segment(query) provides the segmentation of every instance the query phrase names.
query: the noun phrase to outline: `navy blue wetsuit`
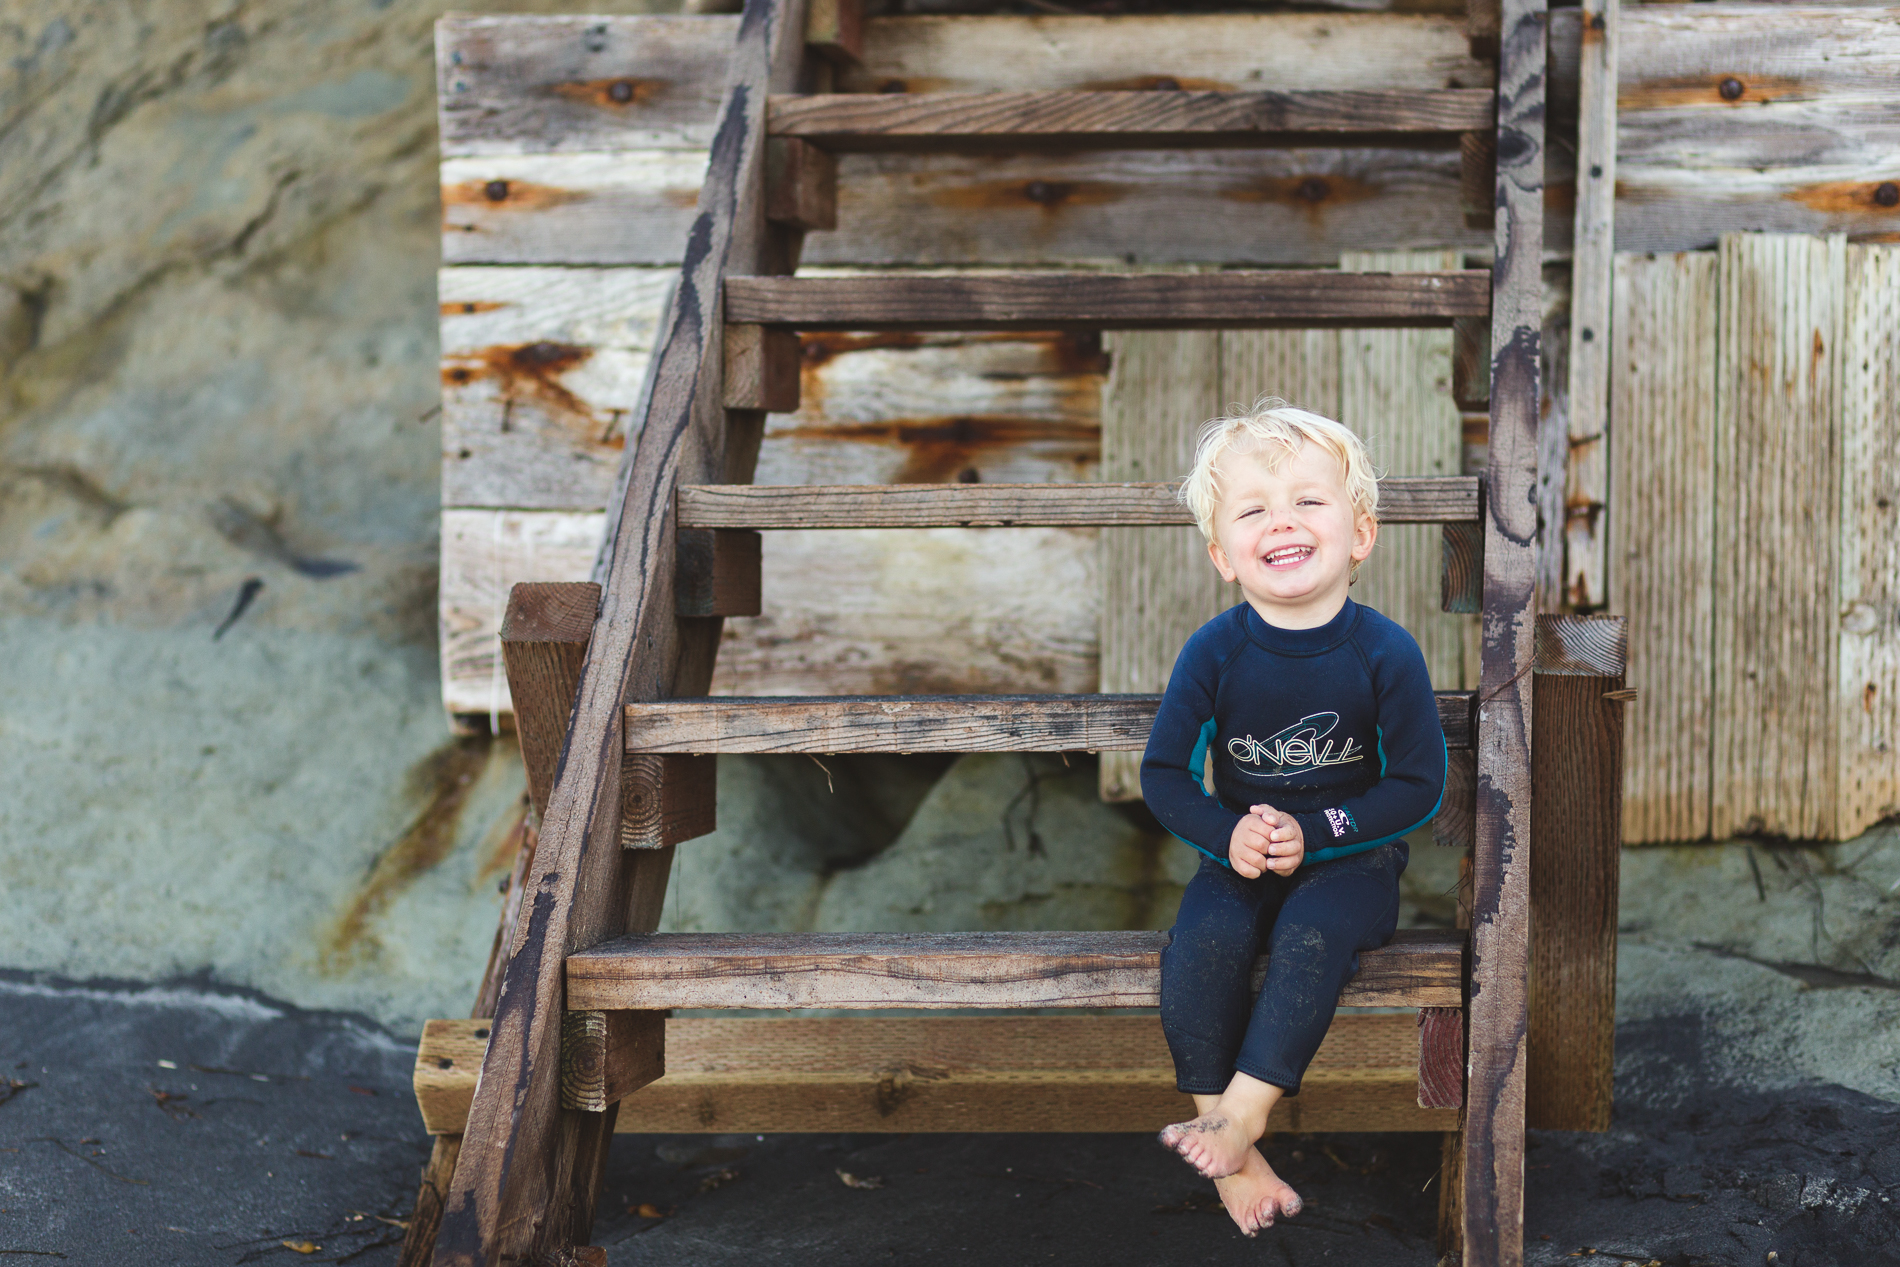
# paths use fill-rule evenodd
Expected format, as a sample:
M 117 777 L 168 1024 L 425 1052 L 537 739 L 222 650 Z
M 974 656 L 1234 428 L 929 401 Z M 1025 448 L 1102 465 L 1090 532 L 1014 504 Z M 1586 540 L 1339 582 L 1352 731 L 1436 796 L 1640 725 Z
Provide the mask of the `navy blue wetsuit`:
M 1356 969 L 1358 951 L 1383 945 L 1397 928 L 1399 878 L 1409 857 L 1403 837 L 1435 816 L 1444 785 L 1447 753 L 1424 658 L 1412 636 L 1377 612 L 1349 601 L 1335 618 L 1319 628 L 1294 630 L 1269 625 L 1245 602 L 1215 618 L 1190 637 L 1174 667 L 1142 763 L 1143 798 L 1164 826 L 1206 856 L 1183 898 L 1162 965 L 1161 1016 L 1183 1092 L 1218 1095 L 1237 1069 L 1294 1094 L 1333 1017 L 1339 990 Z M 1302 827 L 1306 856 L 1291 876 L 1241 877 L 1226 859 L 1231 832 L 1250 806 L 1263 803 L 1294 816 Z M 1252 965 L 1263 948 L 1270 955 L 1266 979 L 1256 1001 L 1248 983 Z M 1213 794 L 1202 787 L 1203 758 L 1212 753 Z

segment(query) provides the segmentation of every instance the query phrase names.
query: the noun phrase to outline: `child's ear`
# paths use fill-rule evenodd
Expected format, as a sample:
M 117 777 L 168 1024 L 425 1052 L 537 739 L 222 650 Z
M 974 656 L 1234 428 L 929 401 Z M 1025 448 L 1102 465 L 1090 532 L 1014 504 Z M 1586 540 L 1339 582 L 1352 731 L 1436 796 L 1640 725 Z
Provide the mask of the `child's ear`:
M 1369 556 L 1374 547 L 1378 533 L 1378 521 L 1372 515 L 1363 513 L 1357 516 L 1354 533 L 1354 541 L 1350 557 L 1355 562 L 1362 562 Z
M 1230 584 L 1236 582 L 1237 574 L 1222 550 L 1218 542 L 1210 540 L 1208 544 L 1208 549 L 1211 560 L 1224 581 Z

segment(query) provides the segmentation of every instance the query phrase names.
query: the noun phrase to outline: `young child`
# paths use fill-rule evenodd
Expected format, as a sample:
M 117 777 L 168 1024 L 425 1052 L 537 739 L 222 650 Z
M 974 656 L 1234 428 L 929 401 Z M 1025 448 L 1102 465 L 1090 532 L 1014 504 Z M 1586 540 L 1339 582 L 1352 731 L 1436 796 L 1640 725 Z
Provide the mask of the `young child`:
M 1299 1196 L 1273 1172 L 1255 1146 L 1278 1099 L 1294 1094 L 1331 1021 L 1340 989 L 1357 968 L 1357 953 L 1389 941 L 1399 916 L 1398 880 L 1409 859 L 1403 836 L 1433 819 L 1442 793 L 1447 755 L 1426 665 L 1416 643 L 1401 627 L 1347 597 L 1351 577 L 1377 540 L 1377 481 L 1362 441 L 1338 423 L 1268 397 L 1246 414 L 1208 423 L 1182 494 L 1206 537 L 1214 566 L 1246 599 L 1193 634 L 1175 664 L 1142 763 L 1143 796 L 1162 824 L 1205 856 L 1184 895 L 1162 962 L 1161 1017 L 1181 1090 L 1192 1095 L 1200 1116 L 1161 1131 L 1160 1141 L 1216 1182 L 1226 1209 L 1247 1236 L 1302 1208 Z M 1250 989 L 1250 969 L 1264 949 L 1269 967 L 1257 1000 Z M 1204 757 L 1212 753 L 1212 793 L 1203 788 Z

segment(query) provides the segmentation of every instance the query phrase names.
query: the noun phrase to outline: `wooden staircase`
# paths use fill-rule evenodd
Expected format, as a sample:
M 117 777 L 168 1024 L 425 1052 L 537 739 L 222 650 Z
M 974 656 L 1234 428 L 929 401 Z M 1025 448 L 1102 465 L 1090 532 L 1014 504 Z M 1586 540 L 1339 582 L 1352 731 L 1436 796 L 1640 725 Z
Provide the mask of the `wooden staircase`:
M 1490 467 L 1485 478 L 1392 479 L 1382 485 L 1382 519 L 1447 527 L 1447 602 L 1482 600 L 1485 643 L 1480 691 L 1439 696 L 1448 744 L 1475 757 L 1475 801 L 1449 797 L 1439 834 L 1472 846 L 1470 930 L 1406 933 L 1363 959 L 1342 1007 L 1418 1009 L 1415 1016 L 1341 1016 L 1304 1099 L 1324 1100 L 1329 1069 L 1380 1070 L 1382 1095 L 1318 1112 L 1308 1127 L 1447 1130 L 1449 1238 L 1470 1264 L 1520 1261 L 1530 941 L 1531 719 L 1544 50 L 1542 0 L 1473 14 L 1474 39 L 1495 41 L 1500 91 L 826 93 L 833 60 L 850 56 L 856 21 L 849 0 L 749 0 L 677 291 L 666 314 L 593 585 L 518 586 L 502 639 L 541 832 L 491 973 L 500 984 L 491 1019 L 432 1023 L 417 1075 L 432 1130 L 461 1127 L 432 1256 L 439 1265 L 586 1260 L 598 1180 L 620 1107 L 644 1129 L 770 1129 L 964 1129 L 1155 1129 L 1180 1099 L 1157 1079 L 1159 1033 L 1152 1017 L 668 1019 L 671 1009 L 1152 1008 L 1162 933 L 656 934 L 674 846 L 712 829 L 715 754 L 1137 750 L 1145 744 L 1156 696 L 706 698 L 723 619 L 760 610 L 759 532 L 778 529 L 1168 525 L 1192 522 L 1164 484 L 757 486 L 750 483 L 766 414 L 797 407 L 799 332 L 865 331 L 1489 326 Z M 1459 145 L 1493 198 L 1495 267 L 1414 274 L 1266 271 L 794 277 L 804 232 L 832 227 L 838 153 L 857 150 L 1124 149 L 1314 144 Z M 1552 663 L 1587 676 L 1612 669 L 1591 638 L 1554 632 Z M 423 1262 L 430 1218 L 419 1210 L 407 1256 Z M 758 1090 L 797 1082 L 804 1111 Z

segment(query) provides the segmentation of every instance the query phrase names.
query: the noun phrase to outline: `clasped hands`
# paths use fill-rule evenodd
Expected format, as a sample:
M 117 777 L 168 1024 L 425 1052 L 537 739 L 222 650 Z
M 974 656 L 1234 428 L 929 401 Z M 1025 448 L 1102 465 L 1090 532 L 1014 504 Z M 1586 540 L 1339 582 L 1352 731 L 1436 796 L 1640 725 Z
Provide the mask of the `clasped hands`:
M 1302 864 L 1304 853 L 1303 830 L 1295 818 L 1268 805 L 1253 805 L 1235 826 L 1230 837 L 1229 861 L 1236 873 L 1246 878 L 1258 878 L 1266 869 L 1287 877 Z

